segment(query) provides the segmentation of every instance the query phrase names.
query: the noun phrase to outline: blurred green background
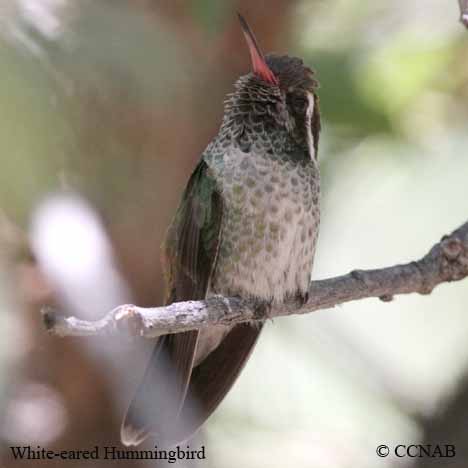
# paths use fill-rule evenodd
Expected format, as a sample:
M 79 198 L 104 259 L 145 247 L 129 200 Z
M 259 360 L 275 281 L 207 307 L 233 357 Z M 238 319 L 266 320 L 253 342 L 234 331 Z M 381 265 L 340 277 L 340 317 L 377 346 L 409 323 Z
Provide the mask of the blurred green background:
M 48 194 L 71 189 L 89 201 L 105 226 L 119 272 L 128 284 L 132 301 L 142 305 L 160 305 L 164 293 L 158 249 L 188 176 L 206 145 L 216 133 L 223 113 L 222 101 L 238 77 L 249 71 L 249 59 L 235 11 L 244 13 L 264 50 L 300 56 L 318 72 L 323 126 L 319 152 L 322 176 L 322 223 L 313 277 L 331 277 L 358 268 L 375 268 L 420 258 L 438 240 L 468 219 L 468 33 L 458 22 L 457 1 L 419 0 L 372 1 L 368 0 L 175 1 L 121 0 L 3 0 L 0 6 L 0 256 L 4 265 L 0 293 L 0 389 L 2 466 L 13 466 L 7 446 L 30 444 L 68 450 L 117 443 L 121 416 L 146 362 L 147 343 L 103 343 L 90 339 L 62 340 L 45 335 L 40 321 L 39 306 L 55 294 L 27 252 L 27 237 L 37 204 Z M 219 468 L 279 467 L 318 468 L 417 466 L 468 466 L 468 348 L 467 281 L 438 287 L 431 295 L 398 297 L 390 304 L 371 299 L 304 316 L 278 319 L 269 324 L 243 374 L 201 435 L 208 457 L 201 465 Z M 453 460 L 377 458 L 377 444 L 456 444 L 458 456 Z M 120 361 L 99 358 L 102 348 Z M 124 466 L 151 465 L 140 462 L 124 462 Z M 92 466 L 83 462 L 70 462 L 66 465 Z M 55 460 L 42 465 L 63 466 Z

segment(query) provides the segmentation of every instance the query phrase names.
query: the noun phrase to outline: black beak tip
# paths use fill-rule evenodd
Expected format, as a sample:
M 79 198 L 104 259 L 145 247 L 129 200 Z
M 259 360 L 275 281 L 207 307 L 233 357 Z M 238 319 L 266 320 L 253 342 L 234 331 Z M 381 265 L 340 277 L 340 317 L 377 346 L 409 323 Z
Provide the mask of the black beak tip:
M 244 31 L 248 31 L 249 29 L 248 25 L 245 19 L 241 14 L 240 12 L 237 12 L 238 18 L 241 26 Z

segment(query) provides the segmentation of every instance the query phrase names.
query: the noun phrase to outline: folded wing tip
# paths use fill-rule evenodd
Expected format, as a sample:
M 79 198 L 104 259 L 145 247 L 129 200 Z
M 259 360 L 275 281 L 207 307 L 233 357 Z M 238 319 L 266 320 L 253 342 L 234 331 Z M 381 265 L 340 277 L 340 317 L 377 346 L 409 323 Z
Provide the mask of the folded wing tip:
M 123 444 L 128 447 L 136 446 L 142 443 L 149 435 L 149 431 L 144 428 L 139 429 L 130 424 L 124 422 L 121 428 L 121 440 Z

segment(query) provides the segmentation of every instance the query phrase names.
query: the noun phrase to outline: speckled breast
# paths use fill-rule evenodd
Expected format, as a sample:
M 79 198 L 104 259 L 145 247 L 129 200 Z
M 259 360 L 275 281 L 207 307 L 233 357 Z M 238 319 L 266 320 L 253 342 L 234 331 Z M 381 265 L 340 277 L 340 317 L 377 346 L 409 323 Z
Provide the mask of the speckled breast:
M 224 208 L 221 237 L 217 260 L 210 287 L 213 293 L 257 298 L 281 303 L 287 296 L 303 294 L 307 291 L 312 269 L 319 224 L 319 173 L 316 161 L 311 159 L 299 161 L 264 153 L 245 153 L 238 149 L 231 149 L 215 158 L 205 157 L 223 194 Z

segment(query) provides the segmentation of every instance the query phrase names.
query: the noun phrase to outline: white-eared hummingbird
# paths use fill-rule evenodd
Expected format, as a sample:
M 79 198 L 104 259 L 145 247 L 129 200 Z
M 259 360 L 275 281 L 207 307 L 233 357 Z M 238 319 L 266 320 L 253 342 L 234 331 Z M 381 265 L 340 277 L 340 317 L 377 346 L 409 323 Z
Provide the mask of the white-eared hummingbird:
M 306 300 L 312 268 L 319 225 L 319 171 L 317 157 L 320 127 L 320 114 L 314 72 L 298 58 L 285 55 L 263 55 L 251 30 L 244 19 L 239 15 L 241 26 L 247 42 L 252 64 L 251 72 L 239 78 L 235 85 L 235 91 L 226 98 L 222 123 L 218 134 L 207 147 L 189 180 L 163 246 L 167 284 L 167 303 L 203 299 L 212 295 L 235 296 L 251 299 L 260 304 L 282 303 L 290 299 Z M 174 445 L 190 438 L 214 411 L 230 389 L 247 361 L 262 329 L 262 323 L 243 323 L 232 327 L 216 326 L 160 337 L 150 360 L 145 376 L 129 408 L 122 427 L 122 441 L 127 445 L 136 445 L 152 433 L 159 445 Z

